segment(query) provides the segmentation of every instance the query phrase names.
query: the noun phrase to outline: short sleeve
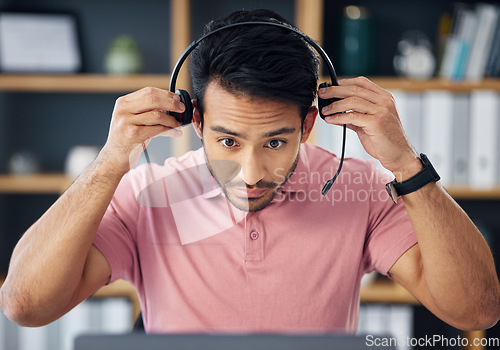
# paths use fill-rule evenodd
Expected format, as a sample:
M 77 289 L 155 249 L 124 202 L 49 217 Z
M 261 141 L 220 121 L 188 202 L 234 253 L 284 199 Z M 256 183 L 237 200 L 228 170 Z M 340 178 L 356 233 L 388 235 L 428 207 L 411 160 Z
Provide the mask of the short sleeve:
M 137 264 L 138 258 L 136 244 L 137 219 L 139 214 L 139 207 L 133 187 L 131 183 L 131 174 L 129 171 L 122 179 L 116 190 L 99 226 L 97 233 L 93 241 L 94 246 L 106 257 L 111 269 L 111 277 L 110 282 L 120 279 L 124 279 L 133 283 L 135 267 Z
M 385 184 L 393 179 L 385 172 L 373 166 L 372 173 L 372 182 L 368 228 L 364 248 L 365 272 L 376 271 L 387 276 L 389 271 L 396 261 L 410 248 L 418 242 L 402 199 L 400 198 L 396 204 L 393 203 L 385 189 Z

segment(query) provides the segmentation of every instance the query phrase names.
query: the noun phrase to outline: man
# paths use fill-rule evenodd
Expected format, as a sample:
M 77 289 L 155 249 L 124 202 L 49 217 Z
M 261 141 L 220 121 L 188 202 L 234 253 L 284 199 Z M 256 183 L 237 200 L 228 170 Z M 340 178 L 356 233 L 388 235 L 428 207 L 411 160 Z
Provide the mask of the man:
M 484 239 L 466 215 L 435 181 L 392 203 L 383 186 L 388 181 L 370 162 L 352 159 L 345 161 L 343 173 L 334 186 L 345 191 L 345 196 L 336 199 L 334 190 L 324 197 L 318 191 L 335 170 L 340 160 L 325 150 L 305 143 L 312 129 L 318 112 L 312 105 L 317 92 L 318 61 L 312 50 L 299 36 L 286 30 L 264 26 L 246 26 L 225 30 L 205 40 L 192 55 L 192 76 L 196 100 L 193 124 L 204 148 L 177 159 L 168 159 L 164 166 L 149 165 L 129 171 L 138 150 L 151 138 L 165 132 L 175 133 L 179 123 L 163 111 L 182 112 L 185 108 L 174 93 L 148 87 L 117 99 L 107 142 L 93 164 L 24 235 L 14 250 L 8 275 L 0 295 L 0 307 L 10 319 L 22 325 L 39 326 L 54 321 L 104 285 L 121 277 L 132 282 L 138 291 L 147 332 L 265 331 L 270 332 L 355 332 L 358 320 L 360 279 L 365 272 L 376 270 L 399 282 L 437 316 L 461 330 L 492 327 L 500 316 L 500 290 L 492 256 Z M 320 98 L 342 98 L 323 109 L 328 124 L 346 125 L 356 131 L 365 149 L 393 174 L 398 182 L 410 179 L 424 167 L 406 138 L 391 95 L 365 78 L 340 80 L 340 85 L 319 90 Z M 237 21 L 285 21 L 271 11 L 238 12 L 207 26 L 208 31 Z

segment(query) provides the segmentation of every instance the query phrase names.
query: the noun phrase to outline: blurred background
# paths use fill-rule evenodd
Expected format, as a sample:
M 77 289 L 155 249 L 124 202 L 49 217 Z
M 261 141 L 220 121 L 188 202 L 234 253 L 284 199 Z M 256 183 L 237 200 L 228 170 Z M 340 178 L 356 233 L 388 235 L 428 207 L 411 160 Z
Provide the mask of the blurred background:
M 427 153 L 441 175 L 447 188 L 478 225 L 493 250 L 498 270 L 500 235 L 500 156 L 499 152 L 500 112 L 500 34 L 498 2 L 435 0 L 406 1 L 282 0 L 24 0 L 0 1 L 0 282 L 7 272 L 11 251 L 22 234 L 57 198 L 94 157 L 106 141 L 112 110 L 117 97 L 145 86 L 168 88 L 171 69 L 184 49 L 202 33 L 204 24 L 239 9 L 268 8 L 277 11 L 322 45 L 330 57 L 340 77 L 365 75 L 394 94 L 400 115 L 410 140 L 418 151 Z M 70 349 L 74 336 L 83 332 L 129 332 L 139 310 L 133 289 L 125 284 L 106 289 L 52 325 L 36 329 L 19 328 L 0 315 L 0 349 Z M 500 337 L 499 326 L 480 333 L 463 333 L 438 320 L 402 289 L 381 276 L 373 275 L 363 286 L 359 333 L 390 334 L 401 337 L 421 337 L 426 335 Z M 152 162 L 162 163 L 166 158 L 200 147 L 200 143 L 188 125 L 181 139 L 155 138 L 149 147 Z M 340 152 L 339 129 L 317 122 L 312 141 L 336 153 Z M 367 157 L 355 136 L 348 133 L 347 156 Z M 189 90 L 188 70 L 184 67 L 176 85 Z

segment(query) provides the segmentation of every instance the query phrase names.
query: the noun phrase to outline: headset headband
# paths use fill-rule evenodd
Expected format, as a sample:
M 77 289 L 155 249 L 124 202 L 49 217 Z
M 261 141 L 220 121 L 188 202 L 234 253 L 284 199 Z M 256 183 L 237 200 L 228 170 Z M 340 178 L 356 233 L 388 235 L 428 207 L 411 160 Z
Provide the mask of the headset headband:
M 194 41 L 187 47 L 178 60 L 173 69 L 169 86 L 170 92 L 175 92 L 175 87 L 177 78 L 182 65 L 192 51 L 206 38 L 218 32 L 235 27 L 247 25 L 263 25 L 283 28 L 295 33 L 304 39 L 308 44 L 314 48 L 326 63 L 329 70 L 331 81 L 333 85 L 338 85 L 336 73 L 332 63 L 330 59 L 322 47 L 311 38 L 293 27 L 279 23 L 259 21 L 250 21 L 246 22 L 242 22 L 230 24 L 216 29 L 204 35 L 200 38 Z
M 169 86 L 169 91 L 177 93 L 181 96 L 181 101 L 186 105 L 186 109 L 183 114 L 175 113 L 169 113 L 184 125 L 191 123 L 193 111 L 190 97 L 186 90 L 180 90 L 176 91 L 175 86 L 178 75 L 182 65 L 193 50 L 206 38 L 218 32 L 238 26 L 259 25 L 272 26 L 282 28 L 295 33 L 305 40 L 309 45 L 313 47 L 326 63 L 329 70 L 332 85 L 338 85 L 336 73 L 331 60 L 321 46 L 308 36 L 293 27 L 279 23 L 259 21 L 249 21 L 247 22 L 241 22 L 227 25 L 214 30 L 204 35 L 200 38 L 189 45 L 181 55 L 173 69 Z M 321 192 L 325 196 L 340 173 L 343 164 L 345 149 L 346 127 L 344 123 L 343 129 L 342 151 L 339 166 L 336 173 L 331 180 L 326 183 Z M 318 104 L 321 118 L 325 118 L 321 111 L 323 106 L 329 105 L 336 100 L 335 98 L 324 100 L 318 98 Z M 329 83 L 322 83 L 319 87 L 324 87 L 329 86 Z M 149 158 L 146 149 L 145 152 L 146 158 L 149 164 Z

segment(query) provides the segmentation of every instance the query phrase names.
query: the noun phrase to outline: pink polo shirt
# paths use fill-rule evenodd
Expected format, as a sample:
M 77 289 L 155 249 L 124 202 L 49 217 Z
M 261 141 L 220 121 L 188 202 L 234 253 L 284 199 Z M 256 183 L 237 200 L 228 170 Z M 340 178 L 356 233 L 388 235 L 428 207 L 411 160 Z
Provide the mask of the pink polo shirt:
M 93 244 L 106 256 L 112 271 L 111 280 L 126 279 L 136 287 L 140 300 L 146 331 L 150 333 L 182 332 L 356 332 L 358 321 L 360 280 L 364 273 L 375 270 L 385 275 L 399 257 L 417 242 L 402 201 L 394 206 L 383 186 L 391 179 L 376 168 L 372 161 L 346 158 L 341 175 L 326 197 L 319 194 L 323 185 L 337 169 L 339 158 L 324 149 L 303 143 L 296 170 L 269 205 L 261 211 L 250 213 L 241 211 L 232 206 L 208 171 L 202 149 L 188 153 L 179 159 L 169 158 L 164 165 L 143 165 L 131 171 L 123 178 L 101 223 Z

